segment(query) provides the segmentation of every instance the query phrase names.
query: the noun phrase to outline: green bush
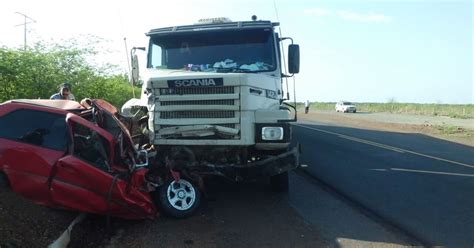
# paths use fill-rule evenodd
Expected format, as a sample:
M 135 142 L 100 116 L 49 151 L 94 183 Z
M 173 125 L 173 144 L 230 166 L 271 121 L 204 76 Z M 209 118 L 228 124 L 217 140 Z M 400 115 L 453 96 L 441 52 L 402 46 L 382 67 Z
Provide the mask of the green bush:
M 72 91 L 78 101 L 83 98 L 99 98 L 104 99 L 119 107 L 126 101 L 132 97 L 132 88 L 128 82 L 127 76 L 116 72 L 118 67 L 113 65 L 93 65 L 94 58 L 99 53 L 93 49 L 100 41 L 90 39 L 86 45 L 81 45 L 74 41 L 65 41 L 64 44 L 48 44 L 38 43 L 25 50 L 7 48 L 5 47 L 0 48 L 0 103 L 12 99 L 49 99 L 50 96 L 59 91 L 58 86 L 62 83 L 67 82 L 72 84 Z

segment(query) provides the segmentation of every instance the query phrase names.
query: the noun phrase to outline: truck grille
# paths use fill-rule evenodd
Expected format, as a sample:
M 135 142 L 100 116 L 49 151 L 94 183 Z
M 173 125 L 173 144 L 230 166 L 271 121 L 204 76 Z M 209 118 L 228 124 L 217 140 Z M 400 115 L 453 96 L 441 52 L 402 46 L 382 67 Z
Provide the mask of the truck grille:
M 225 86 L 223 87 L 211 87 L 189 88 L 161 88 L 159 89 L 160 93 L 160 95 L 193 95 L 214 94 L 227 94 L 234 93 L 234 87 L 232 86 Z
M 171 112 L 161 112 L 160 117 L 162 119 L 187 119 L 191 118 L 195 119 L 200 118 L 234 118 L 235 116 L 235 112 L 233 111 L 175 111 Z
M 217 132 L 213 135 L 198 137 L 189 137 L 180 133 L 170 134 L 170 133 L 159 135 L 160 130 L 166 128 L 182 126 L 201 126 L 212 125 L 218 127 L 225 127 L 240 130 L 240 88 L 237 86 L 218 86 L 214 87 L 200 87 L 178 88 L 155 88 L 155 120 L 156 140 L 153 142 L 173 142 L 173 140 L 188 140 L 197 139 L 220 140 L 236 140 L 240 139 L 240 132 L 231 135 Z
M 230 100 L 225 99 L 227 100 L 202 100 L 182 101 L 170 101 L 162 102 L 161 101 L 160 106 L 168 106 L 187 105 L 234 105 L 234 100 L 228 99 Z
M 218 126 L 220 126 L 230 128 L 236 128 L 237 125 L 235 124 L 218 124 Z M 176 127 L 176 125 L 160 125 L 160 128 L 163 128 Z

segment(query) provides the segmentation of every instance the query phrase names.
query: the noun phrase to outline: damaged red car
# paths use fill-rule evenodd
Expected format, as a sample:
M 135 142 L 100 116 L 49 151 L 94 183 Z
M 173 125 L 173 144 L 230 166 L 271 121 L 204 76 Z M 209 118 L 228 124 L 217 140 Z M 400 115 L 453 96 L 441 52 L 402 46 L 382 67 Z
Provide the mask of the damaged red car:
M 0 104 L 0 184 L 37 203 L 51 207 L 75 210 L 130 219 L 155 218 L 159 211 L 175 217 L 185 217 L 191 215 L 200 204 L 201 191 L 196 181 L 182 176 L 179 172 L 171 170 L 165 165 L 154 165 L 156 169 L 151 173 L 150 165 L 153 160 L 153 150 L 140 149 L 133 143 L 129 128 L 133 127 L 119 116 L 117 109 L 104 100 L 88 100 L 82 105 L 78 102 L 63 100 L 13 100 Z

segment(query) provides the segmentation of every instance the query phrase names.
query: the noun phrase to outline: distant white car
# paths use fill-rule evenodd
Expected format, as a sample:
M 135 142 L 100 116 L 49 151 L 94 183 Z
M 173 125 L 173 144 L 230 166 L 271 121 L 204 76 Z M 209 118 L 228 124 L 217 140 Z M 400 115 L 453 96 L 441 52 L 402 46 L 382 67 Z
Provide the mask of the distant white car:
M 345 101 L 341 101 L 337 103 L 336 102 L 335 108 L 336 112 L 349 112 L 356 113 L 357 109 L 355 105 L 350 102 Z

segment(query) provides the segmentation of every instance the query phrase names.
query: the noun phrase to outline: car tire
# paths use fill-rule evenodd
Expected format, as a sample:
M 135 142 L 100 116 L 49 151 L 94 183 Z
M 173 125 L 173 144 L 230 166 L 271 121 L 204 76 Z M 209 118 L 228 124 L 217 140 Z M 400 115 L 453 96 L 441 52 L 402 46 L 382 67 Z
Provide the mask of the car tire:
M 182 178 L 177 182 L 173 180 L 168 181 L 163 185 L 159 187 L 158 192 L 158 202 L 159 206 L 165 215 L 176 218 L 184 218 L 192 215 L 196 210 L 199 206 L 201 201 L 201 193 L 198 187 L 190 181 L 186 179 Z
M 278 174 L 270 177 L 270 183 L 271 189 L 275 192 L 284 192 L 288 191 L 289 187 L 289 179 L 288 172 L 283 172 L 285 173 Z
M 9 186 L 9 181 L 6 175 L 2 172 L 0 172 L 0 188 L 9 188 L 10 184 Z
M 356 113 L 356 110 L 354 110 L 353 113 Z

